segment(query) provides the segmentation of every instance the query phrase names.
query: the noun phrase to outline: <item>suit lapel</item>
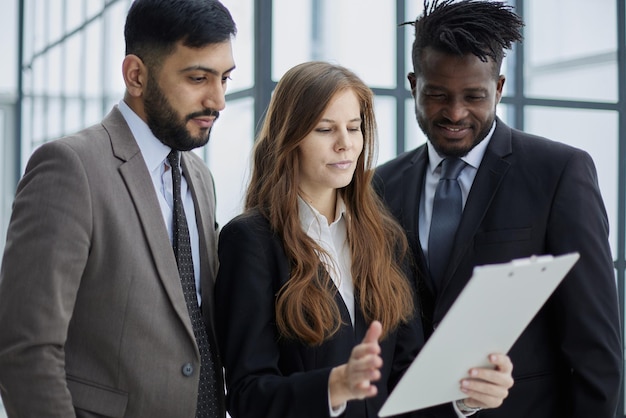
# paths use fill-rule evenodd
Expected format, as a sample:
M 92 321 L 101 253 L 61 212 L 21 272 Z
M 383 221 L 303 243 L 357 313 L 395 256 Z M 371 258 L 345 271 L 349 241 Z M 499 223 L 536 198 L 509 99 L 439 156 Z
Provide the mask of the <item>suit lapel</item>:
M 354 329 L 355 341 L 355 345 L 361 342 L 365 336 L 369 324 L 366 324 L 365 319 L 359 307 L 358 309 L 355 310 L 355 325 Z
M 420 273 L 425 280 L 418 280 L 418 282 L 424 285 L 429 292 L 434 293 L 435 289 L 434 284 L 430 277 L 430 273 L 426 266 L 428 265 L 423 252 L 419 237 L 419 213 L 423 188 L 425 179 L 425 173 L 428 163 L 428 155 L 426 146 L 422 146 L 416 150 L 415 154 L 411 160 L 411 164 L 406 168 L 402 174 L 402 184 L 400 189 L 399 198 L 402 199 L 401 224 L 405 226 L 405 231 L 414 251 L 413 256 L 418 266 L 424 266 Z
M 355 291 L 354 322 L 354 330 L 355 344 L 359 344 L 363 339 L 367 330 L 369 324 L 366 324 L 365 319 L 362 312 L 359 301 L 359 297 Z M 343 303 L 343 299 L 340 309 L 345 309 L 347 315 L 347 309 Z M 339 296 L 340 300 L 342 298 Z M 348 316 L 349 319 L 349 313 Z
M 402 200 L 402 223 L 408 230 L 417 232 L 419 229 L 419 210 L 425 171 L 428 161 L 426 147 L 418 148 L 416 153 L 411 160 L 411 164 L 405 169 L 402 175 L 402 184 L 400 189 L 403 191 L 399 196 Z M 419 234 L 417 233 L 416 237 L 419 241 Z
M 184 324 L 190 336 L 193 337 L 193 331 L 178 276 L 177 266 L 163 218 L 151 178 L 138 146 L 124 119 L 116 108 L 103 120 L 103 126 L 109 133 L 114 155 L 123 161 L 119 168 L 120 174 L 127 187 L 130 197 L 134 204 L 146 238 L 146 243 L 152 254 L 154 263 L 164 288 L 175 310 Z
M 202 187 L 202 179 L 194 161 L 187 157 L 186 153 L 182 153 L 181 158 L 183 170 L 186 175 L 187 182 L 192 194 L 196 216 L 196 220 L 199 236 L 200 262 L 200 272 L 202 278 L 209 276 L 211 280 L 201 280 L 203 285 L 214 285 L 214 274 L 209 257 L 212 253 L 209 249 L 208 244 L 207 231 L 213 231 L 215 225 L 206 225 L 212 217 L 209 212 L 211 209 L 206 202 L 213 202 L 213 196 L 207 196 L 208 187 Z M 212 288 L 202 290 L 202 305 L 206 307 L 210 307 L 214 306 Z M 203 310 L 203 314 L 205 321 L 211 321 L 214 317 Z M 211 323 L 211 330 L 213 327 L 212 322 Z
M 503 158 L 511 154 L 511 130 L 497 118 L 497 125 L 491 140 L 479 167 L 466 203 L 457 233 L 442 287 L 441 292 L 443 293 L 453 277 L 464 255 L 473 243 L 474 237 L 496 194 L 509 168 L 511 163 Z M 462 278 L 466 281 L 470 278 Z

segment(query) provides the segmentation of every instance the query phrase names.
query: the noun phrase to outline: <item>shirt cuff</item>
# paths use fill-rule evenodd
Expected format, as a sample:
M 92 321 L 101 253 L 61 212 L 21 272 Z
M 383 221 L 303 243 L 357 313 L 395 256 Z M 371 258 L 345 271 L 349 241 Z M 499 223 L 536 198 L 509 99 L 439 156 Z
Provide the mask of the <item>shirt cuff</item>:
M 333 408 L 331 404 L 330 397 L 330 390 L 328 390 L 328 404 L 330 415 L 330 417 L 338 417 L 344 413 L 346 409 L 347 405 L 347 402 L 345 402 L 337 408 Z
M 456 401 L 453 401 L 452 404 L 455 412 L 458 418 L 461 418 L 474 415 L 477 411 L 466 413 L 461 412 L 457 405 Z

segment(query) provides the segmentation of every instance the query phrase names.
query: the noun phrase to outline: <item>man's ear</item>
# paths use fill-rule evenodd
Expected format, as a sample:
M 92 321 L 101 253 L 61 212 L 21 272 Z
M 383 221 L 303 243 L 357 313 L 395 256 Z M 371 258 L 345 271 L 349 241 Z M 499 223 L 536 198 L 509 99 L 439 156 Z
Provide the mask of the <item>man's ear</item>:
M 497 101 L 495 102 L 499 103 L 503 92 L 503 88 L 506 80 L 504 75 L 500 75 L 497 82 L 496 89 L 496 97 Z
M 416 76 L 414 72 L 410 72 L 407 74 L 407 78 L 410 84 L 411 92 L 414 97 L 415 97 L 416 81 Z
M 134 97 L 141 97 L 146 86 L 147 78 L 147 68 L 141 58 L 133 54 L 129 54 L 124 58 L 122 67 L 124 80 L 128 94 Z

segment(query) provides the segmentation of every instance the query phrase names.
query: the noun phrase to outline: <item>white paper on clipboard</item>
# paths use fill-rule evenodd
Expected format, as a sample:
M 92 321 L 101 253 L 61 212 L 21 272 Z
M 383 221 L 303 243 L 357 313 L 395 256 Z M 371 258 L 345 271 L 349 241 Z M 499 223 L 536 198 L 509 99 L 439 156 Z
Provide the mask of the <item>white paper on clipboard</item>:
M 578 252 L 553 257 L 549 255 L 515 260 L 509 263 L 475 267 L 472 277 L 455 302 L 395 388 L 379 412 L 380 418 L 416 410 L 467 397 L 460 389 L 460 383 L 471 367 L 489 367 L 488 354 L 498 352 L 507 353 L 525 328 L 579 258 Z

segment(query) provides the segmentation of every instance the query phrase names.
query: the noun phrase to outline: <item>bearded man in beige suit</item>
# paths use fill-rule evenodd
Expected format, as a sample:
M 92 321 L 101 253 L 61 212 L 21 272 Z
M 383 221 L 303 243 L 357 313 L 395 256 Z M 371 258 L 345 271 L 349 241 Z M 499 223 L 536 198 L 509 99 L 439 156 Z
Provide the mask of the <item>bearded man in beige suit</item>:
M 9 417 L 225 417 L 222 369 L 214 334 L 212 293 L 215 274 L 217 230 L 213 178 L 202 160 L 189 150 L 207 144 L 211 127 L 225 106 L 225 85 L 234 66 L 231 43 L 237 29 L 228 10 L 216 0 L 135 0 L 129 11 L 125 27 L 126 53 L 122 67 L 126 90 L 124 98 L 99 124 L 73 135 L 42 145 L 31 157 L 16 193 L 0 276 L 0 392 Z M 179 170 L 167 157 L 174 150 L 183 174 L 179 181 L 194 266 L 189 279 L 196 287 L 185 298 L 173 245 L 173 170 Z M 193 326 L 190 317 L 192 310 L 206 331 L 203 344 L 194 335 L 202 326 Z M 201 384 L 201 376 L 210 376 L 212 385 Z M 201 406 L 201 396 L 208 397 L 210 406 Z

